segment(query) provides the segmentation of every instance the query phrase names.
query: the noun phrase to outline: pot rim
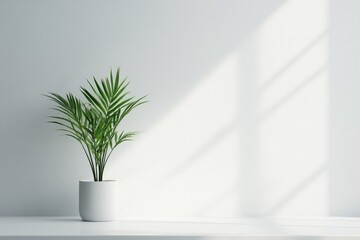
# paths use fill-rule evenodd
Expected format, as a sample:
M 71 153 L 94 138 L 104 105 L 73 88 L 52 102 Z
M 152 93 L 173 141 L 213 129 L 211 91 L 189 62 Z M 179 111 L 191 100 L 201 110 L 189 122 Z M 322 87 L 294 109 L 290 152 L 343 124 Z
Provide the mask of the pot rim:
M 79 180 L 79 182 L 86 183 L 101 183 L 108 182 L 106 183 L 113 182 L 117 182 L 117 180 L 104 180 L 100 181 L 88 180 Z

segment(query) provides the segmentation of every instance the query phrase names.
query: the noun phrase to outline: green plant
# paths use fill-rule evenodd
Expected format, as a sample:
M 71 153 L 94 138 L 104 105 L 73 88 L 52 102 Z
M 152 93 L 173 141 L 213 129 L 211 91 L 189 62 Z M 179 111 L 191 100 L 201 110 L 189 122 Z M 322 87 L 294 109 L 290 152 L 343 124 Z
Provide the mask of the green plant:
M 87 101 L 85 102 L 70 93 L 63 97 L 55 93 L 49 93 L 46 96 L 57 104 L 54 109 L 58 114 L 51 116 L 49 122 L 60 126 L 59 130 L 65 133 L 65 135 L 73 138 L 80 143 L 85 153 L 91 167 L 94 181 L 102 181 L 105 167 L 112 152 L 120 143 L 131 140 L 139 132 L 132 132 L 116 131 L 121 122 L 133 109 L 148 101 L 144 101 L 145 96 L 139 98 L 129 97 L 129 92 L 126 90 L 129 83 L 126 78 L 120 82 L 120 70 L 118 68 L 114 77 L 110 70 L 110 77 L 99 81 L 94 76 L 92 84 L 89 80 L 90 91 L 81 86 L 81 92 Z

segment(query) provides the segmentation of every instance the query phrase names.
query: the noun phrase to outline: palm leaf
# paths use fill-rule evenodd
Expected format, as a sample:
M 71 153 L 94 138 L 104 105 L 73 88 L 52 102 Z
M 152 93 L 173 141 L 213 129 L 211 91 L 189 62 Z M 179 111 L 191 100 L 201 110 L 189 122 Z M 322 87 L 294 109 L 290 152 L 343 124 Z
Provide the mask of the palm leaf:
M 120 69 L 118 68 L 115 74 L 110 70 L 109 77 L 98 81 L 94 76 L 92 82 L 87 81 L 90 87 L 89 90 L 83 87 L 79 88 L 86 101 L 86 103 L 70 93 L 66 94 L 65 97 L 55 93 L 50 93 L 45 96 L 55 103 L 57 107 L 51 108 L 58 114 L 50 116 L 50 123 L 60 126 L 60 131 L 64 132 L 66 136 L 73 138 L 79 142 L 84 150 L 91 167 L 95 181 L 102 181 L 103 173 L 106 164 L 113 150 L 121 143 L 132 140 L 136 136 L 138 132 L 124 132 L 118 133 L 117 129 L 123 119 L 135 108 L 147 102 L 144 100 L 146 96 L 136 99 L 130 95 L 129 97 L 130 92 L 126 90 L 130 82 L 125 78 L 120 81 Z

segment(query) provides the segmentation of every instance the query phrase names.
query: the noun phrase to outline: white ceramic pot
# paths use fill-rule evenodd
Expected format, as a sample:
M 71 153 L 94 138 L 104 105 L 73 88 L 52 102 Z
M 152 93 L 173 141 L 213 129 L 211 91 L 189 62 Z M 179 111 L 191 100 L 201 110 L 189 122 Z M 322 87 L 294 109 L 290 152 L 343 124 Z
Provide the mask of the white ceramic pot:
M 117 203 L 118 205 L 117 196 L 117 181 L 113 180 L 109 180 L 105 181 L 98 182 L 92 181 L 79 181 L 79 210 L 82 220 L 87 221 L 112 221 L 116 220 L 117 214 Z

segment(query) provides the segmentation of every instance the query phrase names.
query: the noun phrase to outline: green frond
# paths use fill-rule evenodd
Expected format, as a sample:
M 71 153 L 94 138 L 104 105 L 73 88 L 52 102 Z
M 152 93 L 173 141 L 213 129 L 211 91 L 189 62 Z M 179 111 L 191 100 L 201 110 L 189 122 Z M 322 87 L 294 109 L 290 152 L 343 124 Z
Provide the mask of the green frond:
M 133 140 L 139 132 L 118 132 L 118 128 L 122 120 L 135 108 L 147 102 L 144 100 L 146 96 L 138 98 L 131 96 L 127 88 L 130 83 L 126 78 L 120 81 L 120 69 L 117 68 L 115 75 L 111 69 L 108 78 L 97 80 L 94 76 L 92 82 L 88 81 L 89 89 L 84 87 L 80 87 L 81 92 L 86 101 L 80 99 L 69 93 L 64 96 L 55 93 L 51 93 L 44 95 L 57 105 L 52 109 L 58 114 L 50 116 L 48 122 L 60 126 L 59 130 L 65 133 L 64 135 L 68 136 L 78 141 L 84 150 L 91 167 L 95 181 L 101 181 L 104 169 L 108 159 L 115 148 L 120 144 L 124 142 Z

